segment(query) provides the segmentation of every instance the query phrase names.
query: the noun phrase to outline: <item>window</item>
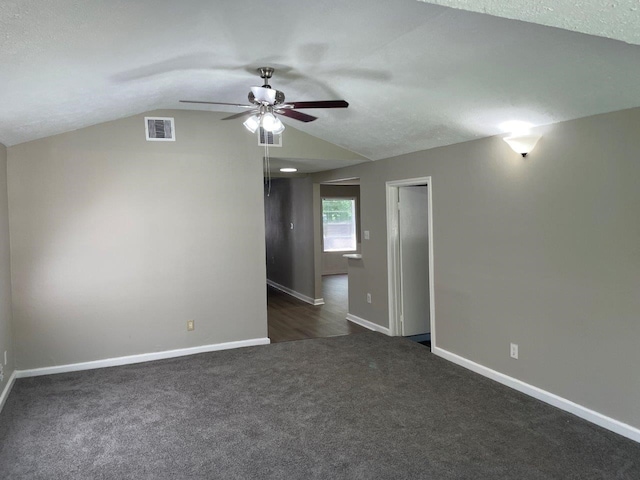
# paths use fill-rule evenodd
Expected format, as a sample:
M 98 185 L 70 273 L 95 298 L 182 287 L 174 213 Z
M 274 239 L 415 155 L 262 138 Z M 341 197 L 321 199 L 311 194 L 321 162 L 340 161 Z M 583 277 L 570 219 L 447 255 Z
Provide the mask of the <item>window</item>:
M 323 228 L 323 252 L 356 251 L 356 229 L 355 198 L 322 198 Z

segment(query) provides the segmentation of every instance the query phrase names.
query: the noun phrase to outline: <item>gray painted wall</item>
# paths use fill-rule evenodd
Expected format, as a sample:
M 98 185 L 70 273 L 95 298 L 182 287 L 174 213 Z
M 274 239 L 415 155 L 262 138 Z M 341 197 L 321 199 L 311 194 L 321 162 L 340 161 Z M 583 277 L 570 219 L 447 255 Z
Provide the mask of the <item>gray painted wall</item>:
M 160 111 L 152 114 L 176 117 L 176 142 L 145 142 L 143 115 L 132 117 L 11 147 L 8 151 L 8 178 L 12 265 L 14 334 L 18 368 L 27 369 L 255 338 L 267 337 L 261 151 L 237 123 L 219 121 L 225 114 L 181 111 Z M 186 321 L 195 319 L 195 332 L 186 331 Z
M 356 236 L 357 240 L 356 251 L 350 253 L 359 253 L 361 240 L 360 203 L 360 189 L 359 185 L 320 185 L 320 194 L 322 198 L 326 197 L 339 198 L 351 198 L 355 197 L 356 201 Z M 322 251 L 322 275 L 339 274 L 346 274 L 348 271 L 348 263 L 347 259 L 343 257 L 344 252 L 326 252 Z
M 0 393 L 2 392 L 15 368 L 13 342 L 11 299 L 11 275 L 9 229 L 7 189 L 7 154 L 5 146 L 0 143 L 0 361 L 3 366 L 4 380 L 0 382 Z M 7 365 L 4 364 L 4 351 L 7 351 Z
M 640 163 L 637 156 L 640 149 L 640 108 L 555 124 L 540 130 L 545 134 L 527 159 L 515 154 L 498 136 L 314 175 L 315 183 L 346 177 L 361 177 L 362 228 L 371 232 L 371 240 L 363 240 L 361 269 L 350 280 L 349 290 L 364 301 L 350 305 L 351 313 L 388 327 L 385 181 L 431 175 L 433 183 L 433 205 L 436 331 L 438 346 L 493 369 L 519 379 L 634 426 L 640 428 L 640 348 L 640 225 L 638 214 L 640 210 Z M 519 343 L 519 361 L 509 358 L 509 342 Z M 366 292 L 372 292 L 373 302 L 370 306 L 363 300 Z
M 315 270 L 314 259 L 314 223 L 313 200 L 313 183 L 310 176 L 300 178 L 281 178 L 272 180 L 270 196 L 266 195 L 267 191 L 265 187 L 265 213 L 267 268 L 267 279 L 311 298 L 316 298 L 314 287 Z M 290 228 L 290 223 L 294 223 L 294 229 Z

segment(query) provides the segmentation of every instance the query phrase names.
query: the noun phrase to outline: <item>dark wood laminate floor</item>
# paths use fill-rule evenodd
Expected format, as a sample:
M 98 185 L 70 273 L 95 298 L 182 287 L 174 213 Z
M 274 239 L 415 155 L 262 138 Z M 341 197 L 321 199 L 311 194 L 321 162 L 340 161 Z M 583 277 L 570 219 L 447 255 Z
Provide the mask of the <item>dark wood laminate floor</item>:
M 346 335 L 368 331 L 367 329 L 346 320 L 348 308 L 348 282 L 347 275 L 332 275 L 323 277 L 323 297 L 325 301 L 325 305 L 315 306 L 306 303 L 268 286 L 267 298 L 268 308 L 268 334 L 272 343 L 313 338 Z

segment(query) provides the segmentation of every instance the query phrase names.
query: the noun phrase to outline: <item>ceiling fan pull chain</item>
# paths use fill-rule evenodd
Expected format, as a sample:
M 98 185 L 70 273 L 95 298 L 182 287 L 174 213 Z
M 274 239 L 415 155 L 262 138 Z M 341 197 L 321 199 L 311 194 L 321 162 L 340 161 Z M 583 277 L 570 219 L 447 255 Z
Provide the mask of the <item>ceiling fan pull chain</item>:
M 264 161 L 264 167 L 267 178 L 268 187 L 267 190 L 267 194 L 268 198 L 270 196 L 271 188 L 271 183 L 270 162 L 268 144 L 265 143 L 264 148 L 265 148 Z

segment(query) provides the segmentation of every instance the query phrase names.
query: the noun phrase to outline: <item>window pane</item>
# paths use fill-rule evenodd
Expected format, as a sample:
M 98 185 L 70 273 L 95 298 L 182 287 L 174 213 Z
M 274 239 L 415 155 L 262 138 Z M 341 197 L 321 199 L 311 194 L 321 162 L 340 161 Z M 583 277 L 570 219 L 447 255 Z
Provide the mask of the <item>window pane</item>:
M 355 199 L 341 198 L 322 198 L 323 226 L 324 252 L 347 251 L 356 251 L 356 230 L 355 207 Z

